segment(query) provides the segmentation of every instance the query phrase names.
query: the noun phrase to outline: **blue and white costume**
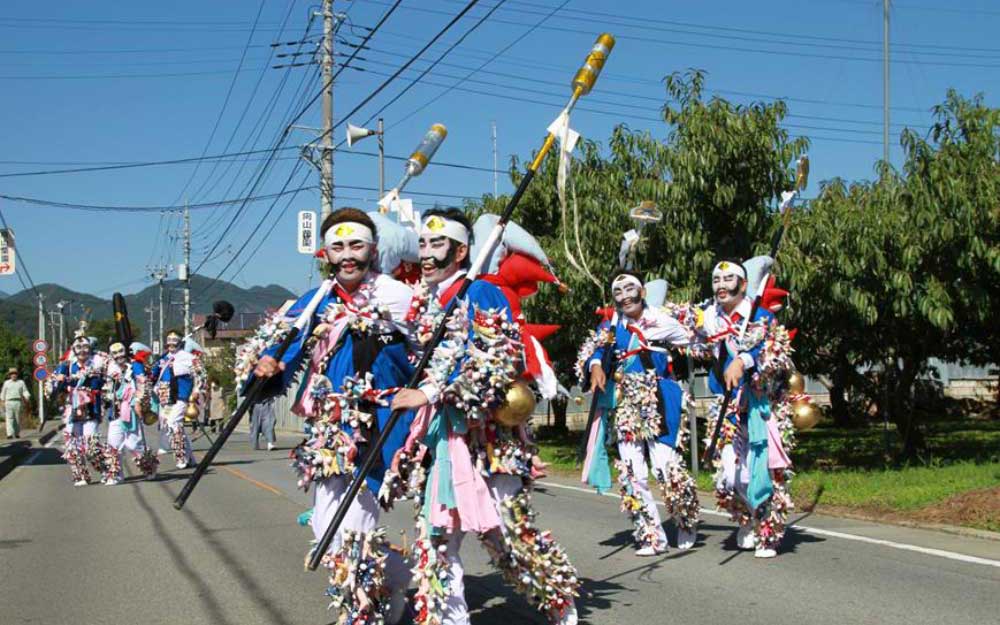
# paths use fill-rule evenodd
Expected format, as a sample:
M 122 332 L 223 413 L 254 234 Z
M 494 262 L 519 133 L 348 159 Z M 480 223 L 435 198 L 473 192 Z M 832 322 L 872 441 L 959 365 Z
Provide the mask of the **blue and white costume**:
M 132 453 L 136 465 L 147 479 L 155 476 L 158 465 L 158 459 L 153 451 L 148 448 L 143 427 L 142 413 L 149 400 L 150 391 L 147 382 L 149 373 L 144 363 L 137 354 L 149 354 L 149 348 L 139 343 L 133 343 L 130 348 L 133 354 L 133 360 L 129 361 L 121 344 L 116 343 L 109 349 L 113 360 L 108 367 L 108 377 L 112 380 L 113 406 L 109 419 L 107 447 L 105 451 L 108 477 L 105 482 L 111 485 L 119 483 L 123 477 L 121 453 L 127 448 Z
M 190 439 L 184 428 L 185 414 L 195 388 L 195 372 L 199 366 L 194 355 L 180 347 L 180 337 L 172 332 L 166 339 L 168 350 L 155 364 L 151 374 L 153 378 L 159 404 L 161 435 L 161 446 L 164 436 L 168 437 L 170 447 L 173 451 L 177 469 L 184 469 L 196 462 L 192 451 Z
M 654 555 L 667 549 L 667 539 L 655 501 L 648 485 L 650 470 L 659 485 L 669 516 L 674 517 L 678 528 L 678 546 L 685 550 L 694 544 L 699 513 L 699 505 L 694 481 L 686 470 L 682 453 L 687 435 L 682 415 L 689 400 L 673 376 L 669 348 L 690 345 L 697 337 L 663 309 L 643 302 L 640 315 L 633 319 L 618 311 L 608 320 L 602 322 L 581 349 L 577 367 L 583 388 L 589 388 L 592 367 L 599 367 L 607 349 L 613 350 L 611 376 L 606 381 L 604 391 L 596 390 L 597 416 L 587 434 L 587 450 L 581 480 L 601 491 L 611 489 L 611 479 L 605 442 L 610 432 L 615 435 L 620 459 L 617 465 L 622 507 L 633 522 L 638 555 Z M 632 276 L 624 273 L 617 280 L 639 282 Z

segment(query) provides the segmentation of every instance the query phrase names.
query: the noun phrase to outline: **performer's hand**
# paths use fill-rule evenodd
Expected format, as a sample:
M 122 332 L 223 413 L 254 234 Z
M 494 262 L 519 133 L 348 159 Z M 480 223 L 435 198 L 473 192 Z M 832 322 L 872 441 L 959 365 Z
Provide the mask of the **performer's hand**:
M 597 389 L 604 393 L 606 382 L 606 377 L 602 368 L 599 364 L 595 363 L 591 366 L 590 375 L 591 382 L 590 387 L 590 391 L 593 392 Z
M 427 396 L 421 391 L 417 389 L 402 389 L 396 394 L 391 403 L 391 410 L 407 410 L 421 408 L 429 403 Z
M 543 461 L 538 455 L 532 455 L 531 460 L 531 477 L 534 479 L 545 477 L 547 476 L 546 470 L 549 465 Z
M 268 378 L 272 377 L 285 369 L 285 363 L 279 362 L 270 356 L 263 356 L 258 362 L 254 370 L 254 376 L 261 378 Z
M 57 383 L 61 383 L 65 381 L 66 377 L 65 375 L 61 374 L 57 374 L 53 377 Z
M 725 370 L 724 377 L 726 388 L 730 390 L 737 388 L 741 382 L 744 374 L 744 364 L 741 358 L 735 356 Z

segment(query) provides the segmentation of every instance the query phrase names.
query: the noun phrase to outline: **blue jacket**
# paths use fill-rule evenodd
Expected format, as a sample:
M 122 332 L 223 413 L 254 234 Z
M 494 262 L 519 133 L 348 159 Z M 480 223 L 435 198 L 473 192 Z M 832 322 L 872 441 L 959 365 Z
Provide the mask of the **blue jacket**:
M 70 381 L 70 376 L 77 374 L 82 368 L 77 360 L 61 362 L 54 371 L 55 375 L 64 375 L 67 379 L 55 386 L 55 393 L 67 391 L 73 388 L 90 388 L 94 393 L 94 398 L 88 409 L 88 418 L 100 420 L 102 416 L 103 404 L 100 397 L 105 378 L 101 375 L 90 375 L 83 379 L 76 382 Z

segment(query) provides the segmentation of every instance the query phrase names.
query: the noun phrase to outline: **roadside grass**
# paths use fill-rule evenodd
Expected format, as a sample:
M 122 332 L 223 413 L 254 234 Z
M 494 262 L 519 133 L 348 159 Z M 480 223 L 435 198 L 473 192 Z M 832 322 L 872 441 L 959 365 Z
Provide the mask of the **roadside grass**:
M 928 452 L 925 464 L 895 465 L 887 463 L 884 451 L 886 434 L 881 426 L 855 429 L 824 427 L 798 433 L 798 445 L 793 455 L 795 475 L 791 485 L 791 492 L 797 508 L 802 511 L 841 509 L 868 515 L 959 524 L 1000 532 L 1000 514 L 993 512 L 1000 505 L 1000 463 L 1000 422 L 971 419 L 933 422 L 925 427 Z M 549 464 L 551 472 L 579 475 L 576 458 L 580 432 L 541 437 L 539 441 L 540 457 Z M 967 499 L 985 496 L 982 513 L 972 515 L 958 512 L 968 506 Z M 714 490 L 712 471 L 701 470 L 697 478 L 699 488 L 710 493 Z M 891 427 L 888 433 L 890 445 L 894 443 L 895 432 Z

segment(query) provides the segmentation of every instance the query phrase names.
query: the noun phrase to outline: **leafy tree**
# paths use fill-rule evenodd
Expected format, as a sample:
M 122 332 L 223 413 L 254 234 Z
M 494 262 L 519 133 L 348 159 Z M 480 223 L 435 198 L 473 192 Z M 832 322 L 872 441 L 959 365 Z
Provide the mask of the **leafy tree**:
M 848 184 L 838 178 L 825 184 L 818 199 L 794 218 L 779 272 L 788 278 L 795 298 L 790 313 L 805 330 L 797 341 L 798 359 L 806 372 L 830 376 L 834 415 L 843 422 L 849 417 L 848 394 L 897 426 L 903 458 L 915 458 L 924 446 L 919 423 L 922 413 L 915 397 L 916 384 L 927 372 L 931 357 L 985 364 L 999 361 L 998 338 L 991 318 L 1000 294 L 1000 215 L 997 210 L 1000 193 L 997 158 L 1000 153 L 1000 111 L 983 106 L 981 98 L 967 100 L 950 91 L 945 102 L 934 109 L 937 120 L 926 139 L 907 129 L 902 136 L 906 162 L 899 172 L 880 162 L 877 181 Z
M 0 367 L 6 380 L 6 372 L 10 367 L 17 367 L 21 378 L 26 380 L 30 392 L 34 394 L 36 384 L 30 383 L 30 377 L 34 367 L 32 360 L 32 350 L 29 340 L 14 333 L 6 323 L 0 321 Z
M 111 343 L 117 342 L 117 338 L 114 320 L 110 318 L 94 320 L 88 324 L 87 331 L 88 335 L 97 339 L 97 349 L 103 351 L 107 351 Z M 141 336 L 142 328 L 130 319 L 129 321 L 132 331 L 134 340 L 141 340 Z

